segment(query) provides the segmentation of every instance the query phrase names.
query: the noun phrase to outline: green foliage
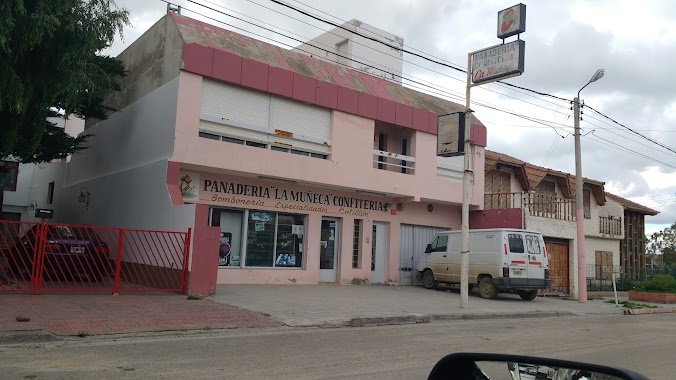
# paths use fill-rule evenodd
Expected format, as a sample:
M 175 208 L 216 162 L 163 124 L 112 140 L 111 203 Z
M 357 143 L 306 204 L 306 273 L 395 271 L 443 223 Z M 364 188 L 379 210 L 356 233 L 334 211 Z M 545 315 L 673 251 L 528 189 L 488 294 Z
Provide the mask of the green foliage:
M 205 297 L 204 296 L 193 294 L 191 294 L 187 296 L 188 301 L 189 300 L 201 300 Z
M 63 110 L 66 115 L 73 114 L 82 117 L 104 118 L 109 109 L 102 104 L 106 93 L 120 89 L 117 80 L 125 74 L 123 64 L 117 59 L 98 54 L 112 44 L 116 35 L 129 23 L 127 10 L 116 7 L 112 0 L 8 0 L 0 2 L 0 67 L 0 152 L 0 158 L 12 157 L 23 162 L 41 162 L 63 157 L 82 149 L 86 138 L 72 138 L 46 119 L 54 114 L 54 108 Z
M 619 301 L 618 304 L 619 305 L 623 306 L 629 309 L 633 309 L 652 308 L 657 308 L 657 306 L 650 305 L 646 304 L 639 304 L 628 300 L 623 300 L 625 301 Z M 615 300 L 609 300 L 605 302 L 607 303 L 612 304 L 615 304 Z
M 676 278 L 670 275 L 666 274 L 658 274 L 651 277 L 647 280 L 642 283 L 641 290 L 646 292 L 669 293 L 676 293 Z
M 661 254 L 663 258 L 663 265 L 667 268 L 676 268 L 676 222 L 670 227 L 666 228 L 662 231 L 653 233 L 649 239 L 647 245 L 647 253 L 652 254 Z

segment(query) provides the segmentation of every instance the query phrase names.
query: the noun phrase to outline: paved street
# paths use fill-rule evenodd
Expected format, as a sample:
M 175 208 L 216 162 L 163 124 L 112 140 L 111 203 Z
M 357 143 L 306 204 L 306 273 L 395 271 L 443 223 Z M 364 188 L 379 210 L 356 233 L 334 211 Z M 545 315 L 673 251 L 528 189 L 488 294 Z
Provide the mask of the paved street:
M 580 315 L 605 315 L 622 314 L 622 309 L 606 302 L 613 297 L 591 301 L 584 304 L 574 301 L 539 297 L 532 301 L 524 301 L 517 295 L 500 293 L 497 300 L 487 300 L 479 297 L 476 289 L 470 292 L 469 309 L 461 309 L 458 287 L 433 290 L 410 286 L 343 286 L 319 284 L 321 285 L 221 285 L 217 288 L 216 295 L 208 299 L 218 302 L 272 315 L 275 319 L 291 326 L 306 326 L 351 324 L 352 320 L 378 318 L 391 319 L 426 316 L 434 320 L 448 318 L 459 318 L 465 316 L 469 318 L 516 317 L 575 314 Z
M 380 379 L 405 379 L 424 378 L 437 360 L 447 353 L 460 351 L 507 352 L 585 361 L 630 368 L 641 372 L 655 379 L 672 379 L 676 366 L 673 360 L 673 343 L 676 339 L 676 314 L 639 316 L 596 316 L 549 318 L 521 320 L 463 321 L 415 325 L 330 329 L 292 329 L 284 328 L 245 330 L 194 335 L 115 339 L 111 338 L 71 339 L 67 342 L 15 347 L 0 347 L 0 372 L 4 378 L 73 379 L 223 378 L 234 379 L 344 379 L 357 378 Z

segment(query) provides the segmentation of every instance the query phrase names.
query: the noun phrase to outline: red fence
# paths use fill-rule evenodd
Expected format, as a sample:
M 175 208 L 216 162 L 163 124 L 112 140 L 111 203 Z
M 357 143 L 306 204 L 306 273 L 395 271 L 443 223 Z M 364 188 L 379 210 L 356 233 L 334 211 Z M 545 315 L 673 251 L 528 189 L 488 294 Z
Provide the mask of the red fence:
M 183 232 L 156 231 L 59 224 L 0 221 L 0 292 L 44 293 L 49 292 L 137 292 L 170 291 L 187 293 L 189 249 L 191 231 Z

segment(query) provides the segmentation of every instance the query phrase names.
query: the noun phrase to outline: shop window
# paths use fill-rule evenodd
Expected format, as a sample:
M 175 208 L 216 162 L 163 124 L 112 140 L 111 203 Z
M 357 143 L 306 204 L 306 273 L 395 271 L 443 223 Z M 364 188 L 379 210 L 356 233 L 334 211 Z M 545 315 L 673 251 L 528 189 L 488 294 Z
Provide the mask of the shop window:
M 246 266 L 255 267 L 302 267 L 302 260 L 304 229 L 304 215 L 280 214 L 270 212 L 250 211 L 247 223 Z
M 240 257 L 242 245 L 242 230 L 244 215 L 244 211 L 234 210 L 212 209 L 211 222 L 211 226 L 220 227 L 219 252 L 218 267 L 237 267 L 241 266 L 241 261 Z
M 354 222 L 353 243 L 353 247 L 352 268 L 357 269 L 360 265 L 360 252 L 361 230 L 361 219 L 355 219 Z
M 7 191 L 16 191 L 19 166 L 18 162 L 4 161 L 0 161 L 0 189 Z

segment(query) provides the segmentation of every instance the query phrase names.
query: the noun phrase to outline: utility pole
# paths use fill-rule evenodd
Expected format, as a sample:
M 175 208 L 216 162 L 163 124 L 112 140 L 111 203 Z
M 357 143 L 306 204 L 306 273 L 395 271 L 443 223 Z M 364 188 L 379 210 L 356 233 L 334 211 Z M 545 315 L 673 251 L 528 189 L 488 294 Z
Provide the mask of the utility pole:
M 585 303 L 587 300 L 586 275 L 586 255 L 584 225 L 584 207 L 583 184 L 581 158 L 580 129 L 580 110 L 579 97 L 574 97 L 574 132 L 575 154 L 576 180 L 576 225 L 578 284 L 578 299 L 580 303 Z
M 468 277 L 469 255 L 470 248 L 469 239 L 469 198 L 471 189 L 470 182 L 470 177 L 472 173 L 472 168 L 471 163 L 472 159 L 471 136 L 471 115 L 470 102 L 472 62 L 472 53 L 468 53 L 467 76 L 466 95 L 465 120 L 464 166 L 463 179 L 463 197 L 461 215 L 461 237 L 462 241 L 461 256 L 461 287 L 460 291 L 461 297 L 461 308 L 468 308 Z
M 588 83 L 579 90 L 577 95 L 574 99 L 574 132 L 575 150 L 576 182 L 576 235 L 578 271 L 577 269 L 578 283 L 578 301 L 581 303 L 587 303 L 586 266 L 586 254 L 584 224 L 584 194 L 581 158 L 580 133 L 580 94 L 582 90 L 592 83 L 600 79 L 604 76 L 604 69 L 598 69 Z

